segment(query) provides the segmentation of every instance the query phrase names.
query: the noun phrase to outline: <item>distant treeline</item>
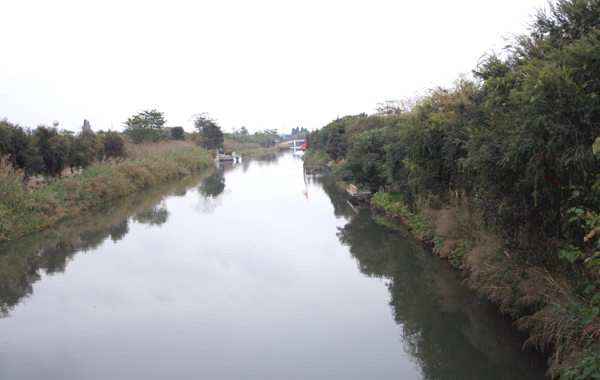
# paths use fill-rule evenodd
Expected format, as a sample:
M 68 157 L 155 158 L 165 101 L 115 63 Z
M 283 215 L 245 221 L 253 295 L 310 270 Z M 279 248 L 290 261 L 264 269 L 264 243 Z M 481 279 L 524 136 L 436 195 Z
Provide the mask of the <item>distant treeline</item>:
M 560 346 L 569 340 L 570 351 L 558 353 L 557 363 L 571 364 L 577 350 L 586 350 L 577 367 L 563 367 L 561 374 L 566 379 L 592 369 L 600 377 L 600 322 L 598 318 L 600 305 L 600 196 L 600 161 L 597 156 L 600 144 L 600 2 L 596 0 L 559 0 L 549 4 L 549 12 L 539 11 L 530 25 L 528 34 L 516 36 L 504 54 L 486 54 L 474 70 L 472 78 L 462 77 L 450 88 L 433 88 L 424 97 L 402 101 L 390 101 L 380 104 L 377 115 L 364 114 L 339 118 L 307 136 L 308 157 L 336 162 L 334 173 L 340 180 L 376 190 L 381 188 L 397 195 L 411 212 L 426 206 L 439 209 L 460 199 L 495 233 L 502 237 L 514 263 L 560 271 L 575 282 L 577 297 L 583 306 L 565 306 L 565 330 L 558 329 L 545 338 L 545 344 Z M 516 318 L 541 305 L 518 306 L 513 304 L 506 308 Z M 575 265 L 567 266 L 558 258 L 567 258 Z M 508 293 L 520 291 L 506 284 Z M 582 322 L 577 328 L 567 323 Z M 571 334 L 578 329 L 582 334 Z
M 232 132 L 224 134 L 225 138 L 229 139 L 235 142 L 246 144 L 249 148 L 268 148 L 274 146 L 278 141 L 279 136 L 277 129 L 268 129 L 260 130 L 252 134 L 249 133 L 246 127 L 242 126 L 240 129 L 233 128 Z
M 304 127 L 294 127 L 296 128 L 292 128 L 291 136 L 297 135 L 300 134 L 304 134 L 308 132 L 308 130 Z
M 0 123 L 0 156 L 7 156 L 7 160 L 16 169 L 22 170 L 26 177 L 41 174 L 54 177 L 61 176 L 62 170 L 88 167 L 92 163 L 115 157 L 125 157 L 125 141 L 119 132 L 104 132 L 94 133 L 86 122 L 79 133 L 41 125 L 34 129 L 26 128 L 3 119 Z

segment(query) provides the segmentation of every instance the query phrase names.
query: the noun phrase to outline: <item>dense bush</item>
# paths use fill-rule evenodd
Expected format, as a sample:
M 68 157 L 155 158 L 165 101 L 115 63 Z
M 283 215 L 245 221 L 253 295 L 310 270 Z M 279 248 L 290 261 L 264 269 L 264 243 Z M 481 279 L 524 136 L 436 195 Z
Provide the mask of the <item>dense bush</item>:
M 360 115 L 341 118 L 308 135 L 308 149 L 327 153 L 341 163 L 334 171 L 346 182 L 372 187 L 387 184 L 401 196 L 404 212 L 414 211 L 425 205 L 454 203 L 459 199 L 482 219 L 489 229 L 500 236 L 505 247 L 511 251 L 511 265 L 535 266 L 560 272 L 572 282 L 578 302 L 538 295 L 535 308 L 550 306 L 569 314 L 546 319 L 538 316 L 529 319 L 528 326 L 544 326 L 541 341 L 557 349 L 556 360 L 564 365 L 558 373 L 565 379 L 572 375 L 582 379 L 600 376 L 597 356 L 587 354 L 597 349 L 600 308 L 600 256 L 598 252 L 599 186 L 600 161 L 594 155 L 593 144 L 600 135 L 600 3 L 596 0 L 559 0 L 550 4 L 550 13 L 538 12 L 527 35 L 516 36 L 503 55 L 490 54 L 482 59 L 472 78 L 460 78 L 452 88 L 435 88 L 422 97 L 409 102 L 389 102 L 380 107 L 381 115 Z M 561 256 L 575 263 L 586 263 L 587 267 L 576 269 L 558 260 L 557 247 L 562 247 Z M 532 305 L 519 308 L 512 304 L 511 316 L 535 309 Z M 515 302 L 508 293 L 503 303 Z M 387 205 L 386 200 L 378 196 L 375 201 Z
M 98 160 L 103 160 L 111 158 L 122 158 L 127 156 L 125 149 L 125 142 L 121 134 L 117 132 L 103 132 L 95 133 L 85 124 L 77 135 L 70 131 L 64 130 L 59 131 L 56 127 L 49 127 L 42 125 L 33 130 L 11 123 L 4 118 L 0 123 L 0 156 L 4 156 L 13 168 L 22 170 L 25 179 L 34 175 L 41 174 L 50 177 L 60 177 L 65 169 L 70 168 L 72 173 L 76 168 L 85 168 Z

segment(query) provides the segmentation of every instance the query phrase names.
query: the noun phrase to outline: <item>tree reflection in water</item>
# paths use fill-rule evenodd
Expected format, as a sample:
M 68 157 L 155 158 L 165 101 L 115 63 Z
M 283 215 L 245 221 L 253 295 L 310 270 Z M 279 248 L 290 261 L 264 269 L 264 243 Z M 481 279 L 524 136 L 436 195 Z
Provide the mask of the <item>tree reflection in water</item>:
M 221 171 L 215 171 L 204 179 L 198 187 L 198 192 L 200 196 L 199 203 L 196 207 L 196 210 L 201 213 L 206 214 L 213 213 L 222 203 L 222 199 L 221 195 L 223 194 L 225 187 L 225 177 Z
M 544 379 L 542 358 L 521 352 L 518 339 L 502 319 L 497 316 L 491 306 L 484 303 L 461 284 L 460 276 L 405 233 L 403 227 L 379 215 L 372 215 L 368 209 L 351 218 L 344 227 L 338 227 L 337 235 L 341 243 L 349 247 L 350 253 L 357 261 L 359 271 L 368 276 L 388 279 L 387 286 L 390 293 L 390 305 L 395 322 L 402 326 L 402 338 L 404 349 L 420 367 L 424 378 L 429 380 L 496 379 Z M 521 366 L 515 369 L 515 363 Z
M 225 178 L 223 174 L 219 171 L 213 173 L 203 180 L 198 189 L 201 194 L 206 197 L 212 197 L 214 198 L 220 195 L 224 191 L 225 187 Z
M 197 186 L 207 174 L 201 174 L 187 177 L 175 184 L 166 184 L 141 193 L 134 194 L 83 214 L 79 217 L 62 222 L 54 228 L 27 236 L 17 241 L 0 246 L 0 318 L 9 317 L 12 309 L 26 298 L 33 294 L 33 284 L 41 279 L 41 272 L 50 275 L 64 272 L 68 263 L 78 253 L 96 249 L 109 238 L 114 242 L 122 239 L 129 231 L 129 218 L 148 225 L 159 226 L 167 220 L 169 213 L 163 200 L 165 196 L 185 194 L 189 188 Z
M 159 227 L 168 221 L 169 213 L 165 205 L 164 200 L 162 202 L 147 208 L 141 210 L 132 216 L 132 220 L 142 224 L 147 224 L 145 225 Z

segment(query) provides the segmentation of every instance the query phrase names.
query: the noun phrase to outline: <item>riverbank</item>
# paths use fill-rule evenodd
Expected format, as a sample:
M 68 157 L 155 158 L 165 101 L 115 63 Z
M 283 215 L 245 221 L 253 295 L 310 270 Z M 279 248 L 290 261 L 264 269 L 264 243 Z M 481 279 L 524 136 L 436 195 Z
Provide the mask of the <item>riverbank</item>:
M 372 208 L 390 218 L 398 220 L 405 224 L 415 238 L 430 246 L 438 256 L 449 261 L 455 267 L 461 271 L 469 287 L 497 305 L 499 313 L 510 316 L 518 330 L 529 334 L 525 347 L 534 348 L 549 355 L 549 372 L 568 378 L 569 374 L 559 372 L 561 367 L 573 366 L 574 371 L 583 365 L 593 369 L 598 356 L 597 345 L 600 331 L 597 324 L 583 321 L 569 313 L 586 306 L 577 295 L 577 275 L 565 275 L 572 272 L 565 270 L 566 263 L 560 263 L 553 268 L 528 262 L 522 262 L 495 236 L 485 229 L 479 217 L 469 212 L 467 205 L 458 203 L 438 209 L 423 207 L 418 213 L 411 213 L 403 203 L 400 196 L 379 191 L 372 198 Z M 565 305 L 573 305 L 574 310 L 565 310 Z
M 243 149 L 235 152 L 244 158 L 256 157 L 265 155 L 270 154 L 275 154 L 290 150 L 287 148 L 283 148 L 279 146 L 274 146 L 267 148 L 261 148 L 263 147 Z
M 31 233 L 45 229 L 64 219 L 74 217 L 84 210 L 156 185 L 209 167 L 214 164 L 212 156 L 206 151 L 186 144 L 171 146 L 167 149 L 143 152 L 142 148 L 134 155 L 135 159 L 112 160 L 95 163 L 80 173 L 72 176 L 49 180 L 42 184 L 28 187 L 23 185 L 24 173 L 14 169 L 3 157 L 0 167 L 0 243 L 14 240 Z

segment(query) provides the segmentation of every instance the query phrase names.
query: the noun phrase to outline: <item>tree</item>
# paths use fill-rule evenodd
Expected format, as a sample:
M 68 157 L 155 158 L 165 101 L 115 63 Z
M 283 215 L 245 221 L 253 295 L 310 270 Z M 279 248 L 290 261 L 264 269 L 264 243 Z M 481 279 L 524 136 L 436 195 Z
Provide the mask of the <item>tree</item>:
M 117 158 L 120 157 L 126 157 L 127 153 L 125 150 L 125 143 L 123 137 L 117 132 L 109 131 L 111 132 L 99 132 L 97 136 L 100 138 L 100 148 L 98 152 L 98 160 L 107 159 L 111 157 Z
M 549 14 L 543 10 L 538 10 L 535 20 L 530 26 L 531 36 L 536 39 L 544 39 L 546 42 L 555 47 L 563 47 L 575 40 L 587 37 L 590 32 L 600 30 L 600 8 L 597 0 L 559 0 L 555 2 L 549 2 L 550 9 Z
M 96 159 L 99 150 L 101 150 L 101 143 L 95 133 L 91 129 L 84 126 L 78 136 L 72 138 L 69 151 L 69 164 L 72 173 L 76 167 L 85 168 L 92 164 Z
M 223 146 L 224 137 L 221 129 L 217 123 L 217 119 L 212 119 L 208 113 L 204 112 L 193 116 L 194 125 L 197 130 L 195 134 L 196 143 L 201 146 L 202 146 L 208 150 L 216 149 Z
M 129 118 L 124 122 L 125 128 L 125 133 L 131 137 L 132 142 L 137 143 L 155 142 L 159 140 L 161 135 L 160 132 L 166 122 L 163 113 L 154 109 L 152 110 L 142 110 L 140 113 Z
M 359 185 L 366 186 L 375 191 L 380 187 L 388 184 L 387 172 L 385 164 L 386 153 L 385 148 L 386 142 L 390 140 L 390 131 L 385 128 L 381 129 L 366 131 L 354 136 L 349 143 L 347 158 L 347 162 L 340 165 L 340 175 L 344 181 L 350 182 L 354 182 Z
M 182 127 L 178 126 L 171 128 L 171 139 L 174 140 L 185 140 L 184 131 L 184 130 Z
M 32 144 L 32 137 L 29 130 L 22 127 L 18 124 L 11 123 L 5 118 L 0 121 L 0 156 L 10 155 L 8 159 L 14 168 L 24 170 L 26 175 L 34 174 L 39 168 L 35 164 L 39 162 L 34 144 Z
M 261 147 L 268 147 L 273 146 L 278 135 L 277 130 L 273 129 L 264 129 L 266 130 L 256 132 L 253 136 L 253 140 L 258 143 Z
M 35 131 L 36 142 L 43 164 L 43 171 L 46 176 L 60 177 L 63 169 L 67 166 L 68 161 L 69 147 L 70 143 L 69 139 L 70 135 L 59 135 L 57 129 L 40 125 Z
M 377 103 L 376 111 L 378 115 L 386 116 L 393 115 L 397 115 L 407 113 L 413 109 L 415 105 L 413 100 L 409 99 L 405 99 L 401 100 L 387 100 L 383 102 Z

